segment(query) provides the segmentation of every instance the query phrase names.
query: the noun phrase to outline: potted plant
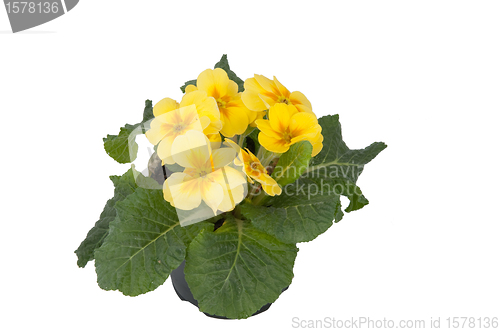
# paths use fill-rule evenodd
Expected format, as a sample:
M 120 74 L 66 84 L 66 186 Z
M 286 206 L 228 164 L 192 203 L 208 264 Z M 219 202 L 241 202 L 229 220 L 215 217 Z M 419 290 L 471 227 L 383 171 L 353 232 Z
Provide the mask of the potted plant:
M 181 88 L 184 95 L 180 102 L 165 97 L 154 105 L 147 99 L 142 121 L 134 125 L 126 124 L 117 135 L 108 135 L 104 140 L 105 151 L 119 163 L 131 163 L 136 159 L 138 148 L 135 138 L 143 133 L 154 147 L 146 176 L 133 166 L 123 175 L 110 177 L 115 187 L 114 197 L 108 200 L 99 219 L 76 251 L 80 268 L 94 259 L 99 287 L 106 290 L 118 290 L 127 296 L 136 296 L 156 289 L 171 275 L 180 298 L 198 305 L 200 311 L 215 317 L 241 319 L 266 310 L 292 282 L 294 262 L 298 251 L 296 244 L 313 240 L 343 218 L 344 213 L 360 209 L 369 203 L 356 183 L 365 165 L 387 147 L 379 141 L 359 150 L 350 150 L 342 139 L 339 115 L 328 115 L 318 119 L 305 95 L 297 91 L 291 92 L 275 78 L 271 79 L 258 75 L 242 81 L 230 68 L 225 54 L 214 68 L 205 70 L 194 80 L 186 82 Z M 342 211 L 340 195 L 346 196 L 351 203 Z

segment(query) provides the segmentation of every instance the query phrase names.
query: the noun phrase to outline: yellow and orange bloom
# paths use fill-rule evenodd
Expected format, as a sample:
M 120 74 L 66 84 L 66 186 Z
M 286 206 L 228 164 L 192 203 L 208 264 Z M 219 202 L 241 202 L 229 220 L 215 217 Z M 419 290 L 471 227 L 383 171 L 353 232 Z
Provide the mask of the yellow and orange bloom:
M 166 164 L 177 164 L 182 171 L 175 172 L 166 179 L 163 185 L 164 199 L 186 216 L 181 223 L 187 224 L 209 218 L 220 213 L 233 210 L 246 196 L 249 182 L 258 182 L 266 194 L 273 196 L 282 194 L 282 187 L 269 175 L 265 166 L 272 159 L 289 150 L 290 146 L 301 141 L 309 141 L 313 146 L 312 157 L 321 152 L 323 139 L 320 126 L 309 101 L 300 91 L 289 92 L 275 77 L 271 80 L 261 75 L 257 75 L 245 81 L 245 91 L 239 94 L 237 84 L 231 80 L 222 68 L 204 70 L 197 78 L 197 86 L 188 85 L 180 103 L 168 98 L 160 100 L 153 108 L 154 118 L 146 135 L 149 141 L 157 147 L 158 157 Z M 251 132 L 252 127 L 258 127 L 261 161 L 248 149 L 244 149 L 228 138 L 221 146 L 222 136 L 229 137 L 240 135 L 240 142 L 244 142 L 245 136 Z
M 164 163 L 173 164 L 174 162 L 171 156 L 171 148 L 172 144 L 177 137 L 184 134 L 188 131 L 193 130 L 197 130 L 201 132 L 203 129 L 203 125 L 194 105 L 187 106 L 182 108 L 172 108 L 179 106 L 176 102 L 168 98 L 167 98 L 158 103 L 157 105 L 161 103 L 170 109 L 166 112 L 157 114 L 150 124 L 150 129 L 146 132 L 146 136 L 150 142 L 154 145 L 158 144 L 157 151 L 159 157 Z
M 249 118 L 249 126 L 253 127 L 257 127 L 255 120 L 263 119 L 266 114 L 266 111 L 262 111 L 258 112 L 250 111 Z
M 196 106 L 197 113 L 198 113 L 202 122 L 203 128 L 203 133 L 208 136 L 215 136 L 219 133 L 222 128 L 223 123 L 222 123 L 216 100 L 203 91 L 194 91 L 185 94 L 180 102 L 179 107 L 183 107 L 192 105 Z
M 242 94 L 242 100 L 246 107 L 253 111 L 258 112 L 264 111 L 268 109 L 272 106 L 278 103 L 282 103 L 287 105 L 291 105 L 301 112 L 313 113 L 311 104 L 304 94 L 298 91 L 291 92 L 285 87 L 273 76 L 273 80 L 271 80 L 262 75 L 255 74 L 253 78 L 246 79 L 244 85 L 245 90 Z
M 244 133 L 250 123 L 254 122 L 257 116 L 253 114 L 243 103 L 241 99 L 241 93 L 238 93 L 238 85 L 233 81 L 229 79 L 227 73 L 222 68 L 208 69 L 199 74 L 197 81 L 197 86 L 188 85 L 184 91 L 191 93 L 194 91 L 202 91 L 206 92 L 208 96 L 212 97 L 216 100 L 220 114 L 220 118 L 223 123 L 223 128 L 219 131 L 226 137 L 230 137 Z
M 288 151 L 289 147 L 297 142 L 306 140 L 310 142 L 313 147 L 312 156 L 317 155 L 321 150 L 323 146 L 323 137 L 321 133 L 321 128 L 315 115 L 307 112 L 299 112 L 296 107 L 282 103 L 277 103 L 269 108 L 268 120 L 262 119 L 256 121 L 257 126 L 260 131 L 258 138 L 260 144 L 269 151 L 276 153 L 283 153 Z
M 250 181 L 253 183 L 252 179 L 260 183 L 263 189 L 267 194 L 271 196 L 280 195 L 282 191 L 281 187 L 277 183 L 267 172 L 265 168 L 261 163 L 259 159 L 250 151 L 248 149 L 244 150 L 239 147 L 236 143 L 226 138 L 226 143 L 239 151 L 238 155 L 239 163 L 244 166 L 244 170 Z
M 206 136 L 199 131 L 191 130 L 176 138 L 172 145 L 171 151 L 173 160 L 179 165 L 184 167 L 184 171 L 173 173 L 164 183 L 163 189 L 164 197 L 173 207 L 183 210 L 192 210 L 200 206 L 202 201 L 216 214 L 218 210 L 225 212 L 234 209 L 235 205 L 244 199 L 247 181 L 243 173 L 230 166 L 236 156 L 236 151 L 232 148 L 223 148 L 212 150 L 210 142 Z
M 159 157 L 164 163 L 173 164 L 174 162 L 171 156 L 171 146 L 176 137 L 190 130 L 196 130 L 201 131 L 207 135 L 211 141 L 220 142 L 220 137 L 219 132 L 222 127 L 222 124 L 216 102 L 203 91 L 196 91 L 184 95 L 180 103 L 170 98 L 165 98 L 156 103 L 153 109 L 153 113 L 156 117 L 151 121 L 150 128 L 146 133 L 146 137 L 154 145 L 158 144 L 157 151 Z

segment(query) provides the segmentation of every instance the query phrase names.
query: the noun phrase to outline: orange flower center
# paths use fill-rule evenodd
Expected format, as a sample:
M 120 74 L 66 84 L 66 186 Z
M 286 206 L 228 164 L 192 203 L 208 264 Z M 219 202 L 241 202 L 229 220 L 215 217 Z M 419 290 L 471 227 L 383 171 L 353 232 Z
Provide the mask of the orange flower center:
M 288 105 L 292 103 L 290 101 L 287 97 L 283 96 L 280 96 L 277 101 L 277 103 L 284 103 Z
M 174 124 L 173 131 L 176 133 L 180 133 L 184 131 L 185 127 L 186 127 L 184 123 L 180 123 L 175 125 Z
M 220 98 L 216 100 L 217 102 L 218 108 L 221 109 L 225 108 L 226 106 L 226 101 L 225 101 Z
M 282 135 L 284 141 L 288 142 L 286 143 L 291 143 L 292 136 L 288 129 L 284 131 Z
M 255 178 L 260 176 L 262 173 L 266 172 L 263 166 L 258 162 L 250 162 L 250 161 L 246 163 L 246 167 L 245 168 L 248 175 Z

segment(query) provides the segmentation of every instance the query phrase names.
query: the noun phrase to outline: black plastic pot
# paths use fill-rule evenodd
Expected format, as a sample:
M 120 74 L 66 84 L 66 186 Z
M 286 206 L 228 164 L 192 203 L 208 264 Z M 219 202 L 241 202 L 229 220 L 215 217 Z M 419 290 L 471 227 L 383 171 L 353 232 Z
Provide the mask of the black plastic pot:
M 198 307 L 198 302 L 193 296 L 185 279 L 184 270 L 185 264 L 184 260 L 179 267 L 172 271 L 170 275 L 174 289 L 181 300 L 189 302 Z M 267 310 L 272 305 L 269 303 L 260 308 L 259 310 L 255 312 L 252 316 L 259 314 Z M 213 318 L 228 319 L 227 317 L 208 314 L 209 313 L 203 313 L 206 315 Z M 282 290 L 285 291 L 288 287 Z

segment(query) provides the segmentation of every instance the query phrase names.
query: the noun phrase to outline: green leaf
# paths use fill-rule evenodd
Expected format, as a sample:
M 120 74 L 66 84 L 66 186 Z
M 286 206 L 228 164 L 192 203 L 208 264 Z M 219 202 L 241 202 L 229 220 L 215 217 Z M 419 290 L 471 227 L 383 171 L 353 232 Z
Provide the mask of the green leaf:
M 143 134 L 149 129 L 149 120 L 154 118 L 152 100 L 146 100 L 143 115 L 143 120 L 135 125 L 127 124 L 123 127 L 121 127 L 118 135 L 108 135 L 104 139 L 103 137 L 105 152 L 116 161 L 123 164 L 133 162 L 137 157 L 138 146 L 135 141 L 136 135 Z
M 310 164 L 307 170 L 302 177 L 308 178 L 318 185 L 322 192 L 326 190 L 349 197 L 350 203 L 345 212 L 357 210 L 368 204 L 368 200 L 363 195 L 359 187 L 356 186 L 357 179 L 364 169 L 364 166 L 372 160 L 382 151 L 388 146 L 385 143 L 379 142 L 374 143 L 364 149 L 350 150 L 342 139 L 341 128 L 338 115 L 328 115 L 319 119 L 319 124 L 321 125 L 324 138 L 322 151 L 316 156 L 310 160 Z
M 142 123 L 144 123 L 154 118 L 152 101 L 150 100 L 146 100 L 145 102 L 145 106 L 143 114 L 143 118 Z
M 75 252 L 78 258 L 77 265 L 82 268 L 85 267 L 88 262 L 94 259 L 94 250 L 100 247 L 105 238 L 108 234 L 109 228 L 109 223 L 116 218 L 116 210 L 113 208 L 117 200 L 114 198 L 108 200 L 101 214 L 99 220 L 95 224 L 93 228 L 88 232 L 86 237 Z
M 215 232 L 205 231 L 199 234 L 189 245 L 184 274 L 194 298 L 198 301 L 199 309 L 206 313 L 236 319 L 246 318 L 250 316 L 264 305 L 275 301 L 281 293 L 292 282 L 294 261 L 298 250 L 295 245 L 282 243 L 275 238 L 253 227 L 251 222 L 233 219 L 227 221 Z
M 312 144 L 306 140 L 292 145 L 290 149 L 280 157 L 278 162 L 272 174 L 273 177 L 279 185 L 284 186 L 297 180 L 307 169 L 312 152 Z
M 141 188 L 137 188 L 137 190 L 122 201 L 116 203 L 116 208 L 118 215 L 110 224 L 110 233 L 100 248 L 95 251 L 97 277 L 99 286 L 106 290 L 120 290 L 124 295 L 135 296 L 154 290 L 166 280 L 173 269 L 177 268 L 185 258 L 186 249 L 192 239 L 202 230 L 213 229 L 213 224 L 205 222 L 196 223 L 190 226 L 180 227 L 175 208 L 165 201 L 161 190 L 153 190 Z
M 350 150 L 342 140 L 340 124 L 338 120 L 338 115 L 322 117 L 319 121 L 324 137 L 324 147 L 320 153 L 309 161 L 309 165 L 299 178 L 292 183 L 293 178 L 285 180 L 290 184 L 284 185 L 282 195 L 270 198 L 267 202 L 268 207 L 257 207 L 246 204 L 241 207 L 242 214 L 254 223 L 255 227 L 269 234 L 286 243 L 292 243 L 310 241 L 327 230 L 332 224 L 332 220 L 339 222 L 343 216 L 340 199 L 340 195 L 346 195 L 351 201 L 345 211 L 349 212 L 361 208 L 369 202 L 363 195 L 356 182 L 365 165 L 387 146 L 383 143 L 374 143 L 365 149 L 357 150 Z M 285 153 L 280 159 L 285 166 L 291 163 Z M 300 159 L 301 153 L 297 151 L 290 153 Z M 279 174 L 272 173 L 274 177 L 280 181 Z M 296 162 L 303 167 L 307 162 Z M 303 153 L 310 155 L 309 149 Z
M 233 80 L 238 86 L 238 92 L 242 92 L 244 89 L 244 81 L 237 76 L 230 68 L 227 58 L 227 57 L 226 53 L 221 57 L 220 61 L 215 64 L 214 69 L 216 68 L 220 68 L 226 71 L 230 80 Z M 183 86 L 180 87 L 182 93 L 185 93 L 185 90 L 188 85 L 197 85 L 197 79 L 193 79 L 195 80 L 190 80 L 185 82 Z
M 105 138 L 103 138 L 105 151 L 106 151 L 108 155 L 118 162 L 123 164 L 124 163 L 129 163 L 135 160 L 137 156 L 138 146 L 135 140 L 136 135 L 143 132 L 136 130 L 138 124 L 134 125 L 126 124 L 125 126 L 120 128 L 120 131 L 118 135 L 109 135 Z
M 188 85 L 195 85 L 195 87 L 197 83 L 197 79 L 193 79 L 195 80 L 190 80 L 185 82 L 183 86 L 180 87 L 180 88 L 183 94 L 184 92 L 185 94 L 185 90 Z
M 336 195 L 313 196 L 308 199 L 300 196 L 287 196 L 283 194 L 273 202 L 273 206 L 269 207 L 247 204 L 241 205 L 241 212 L 246 218 L 251 220 L 253 225 L 258 229 L 263 231 L 275 237 L 279 240 L 285 243 L 294 243 L 311 241 L 324 232 L 333 224 L 332 220 L 337 218 L 341 219 L 342 215 L 340 197 Z
M 94 259 L 94 251 L 101 246 L 109 231 L 109 224 L 116 216 L 115 203 L 124 199 L 135 191 L 138 184 L 144 187 L 150 187 L 157 186 L 153 179 L 147 178 L 137 171 L 133 167 L 121 176 L 109 176 L 115 186 L 113 198 L 108 200 L 101 214 L 99 219 L 88 233 L 86 237 L 75 252 L 78 258 L 77 265 L 82 268 L 85 267 L 88 262 Z
M 242 92 L 244 89 L 244 81 L 237 76 L 230 68 L 227 58 L 227 57 L 226 53 L 221 57 L 220 61 L 215 64 L 214 69 L 216 68 L 220 68 L 226 71 L 230 80 L 234 81 L 238 86 L 238 92 Z

